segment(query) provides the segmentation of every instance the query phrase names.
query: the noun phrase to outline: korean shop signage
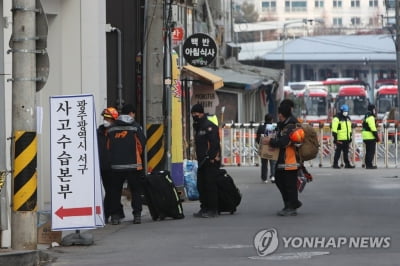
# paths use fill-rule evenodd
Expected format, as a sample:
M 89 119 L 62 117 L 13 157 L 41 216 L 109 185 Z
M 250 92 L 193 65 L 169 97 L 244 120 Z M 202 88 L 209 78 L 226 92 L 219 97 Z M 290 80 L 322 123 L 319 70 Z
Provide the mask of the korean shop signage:
M 217 55 L 217 47 L 215 42 L 209 35 L 201 33 L 197 33 L 188 37 L 185 41 L 183 45 L 183 55 L 187 63 L 194 66 L 199 67 L 204 67 L 212 63 Z

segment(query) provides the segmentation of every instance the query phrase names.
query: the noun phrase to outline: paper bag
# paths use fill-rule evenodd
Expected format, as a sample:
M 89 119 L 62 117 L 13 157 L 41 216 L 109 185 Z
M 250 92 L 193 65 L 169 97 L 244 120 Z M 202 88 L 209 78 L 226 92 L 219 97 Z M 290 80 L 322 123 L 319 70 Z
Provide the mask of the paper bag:
M 267 144 L 265 144 L 263 143 L 263 139 L 261 139 L 260 144 L 260 157 L 264 159 L 273 160 L 277 160 L 278 158 L 279 152 L 279 148 L 273 148 Z

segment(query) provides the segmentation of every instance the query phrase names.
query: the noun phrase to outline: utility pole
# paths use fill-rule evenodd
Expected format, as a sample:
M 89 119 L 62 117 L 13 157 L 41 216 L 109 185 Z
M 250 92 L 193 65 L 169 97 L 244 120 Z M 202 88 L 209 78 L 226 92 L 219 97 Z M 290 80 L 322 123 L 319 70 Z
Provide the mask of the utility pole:
M 164 7 L 164 27 L 165 31 L 164 48 L 164 79 L 163 77 L 164 84 L 165 106 L 165 116 L 166 138 L 166 169 L 171 170 L 171 156 L 172 158 L 171 149 L 171 124 L 172 102 L 171 97 L 172 75 L 172 61 L 171 57 L 172 51 L 172 33 L 174 26 L 172 22 L 172 0 L 165 0 Z
M 37 147 L 36 124 L 36 107 L 35 103 L 36 85 L 37 80 L 36 73 L 36 41 L 38 37 L 36 35 L 36 12 L 40 12 L 36 7 L 36 0 L 12 0 L 13 23 L 11 40 L 12 64 L 12 124 L 13 142 L 14 146 L 13 151 L 13 171 L 12 186 L 13 190 L 11 220 L 11 245 L 14 250 L 33 250 L 37 248 Z

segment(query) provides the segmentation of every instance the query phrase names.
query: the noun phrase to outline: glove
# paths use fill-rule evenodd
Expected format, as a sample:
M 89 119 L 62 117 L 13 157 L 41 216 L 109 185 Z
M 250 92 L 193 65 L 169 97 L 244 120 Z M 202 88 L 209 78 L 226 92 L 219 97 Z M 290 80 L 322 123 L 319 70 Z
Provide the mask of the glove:
M 376 133 L 378 132 L 373 132 L 376 142 L 380 142 L 380 139 L 378 134 Z
M 333 142 L 335 144 L 337 144 L 337 133 L 332 133 L 334 141 L 333 139 Z

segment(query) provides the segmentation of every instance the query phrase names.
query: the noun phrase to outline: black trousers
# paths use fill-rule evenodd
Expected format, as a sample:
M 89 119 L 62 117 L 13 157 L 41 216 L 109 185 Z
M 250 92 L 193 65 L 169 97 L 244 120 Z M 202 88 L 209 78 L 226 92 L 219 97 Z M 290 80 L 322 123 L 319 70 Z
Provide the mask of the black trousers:
M 349 152 L 349 146 L 350 142 L 348 141 L 341 141 L 343 140 L 339 141 L 343 143 L 340 144 L 338 142 L 336 145 L 336 148 L 334 156 L 334 160 L 333 164 L 336 165 L 338 165 L 338 161 L 342 152 L 343 152 L 343 159 L 346 166 L 350 165 L 349 156 L 348 158 Z
M 275 169 L 276 161 L 274 160 L 270 160 L 261 158 L 261 179 L 264 181 L 268 179 L 268 162 L 270 166 L 270 173 L 269 177 L 275 176 Z
M 217 181 L 217 177 L 219 173 L 219 165 L 211 163 L 207 160 L 204 164 L 199 167 L 197 175 L 197 186 L 199 193 L 200 209 L 204 210 L 218 211 L 218 196 Z
M 112 185 L 113 175 L 113 171 L 110 169 L 106 169 L 108 170 L 103 169 L 102 171 L 101 169 L 101 178 L 105 193 L 104 194 L 103 204 L 104 210 L 104 214 L 106 219 L 111 216 L 111 200 L 110 198 Z M 120 202 L 119 215 L 121 217 L 125 217 L 124 210 L 123 211 L 123 206 Z
M 295 209 L 298 204 L 297 175 L 297 170 L 285 170 L 277 169 L 275 175 L 276 180 L 275 182 L 281 194 L 284 203 L 284 207 L 287 208 Z
M 365 156 L 365 166 L 368 167 L 372 167 L 373 165 L 373 160 L 375 155 L 376 149 L 376 140 L 364 140 L 365 145 L 366 149 Z
M 143 171 L 139 170 L 126 170 L 124 171 L 113 171 L 113 177 L 111 181 L 110 196 L 110 214 L 111 216 L 115 215 L 119 216 L 120 210 L 120 202 L 123 185 L 126 179 L 130 190 L 132 195 L 132 201 L 131 205 L 133 209 L 133 214 L 140 214 L 142 210 L 142 200 L 141 196 L 143 191 L 143 183 L 142 179 L 143 177 Z
M 101 170 L 101 176 L 102 182 L 104 189 L 105 193 L 104 196 L 103 203 L 105 218 L 108 218 L 110 215 L 110 191 L 111 185 L 110 183 L 112 179 L 112 171 L 110 170 Z

